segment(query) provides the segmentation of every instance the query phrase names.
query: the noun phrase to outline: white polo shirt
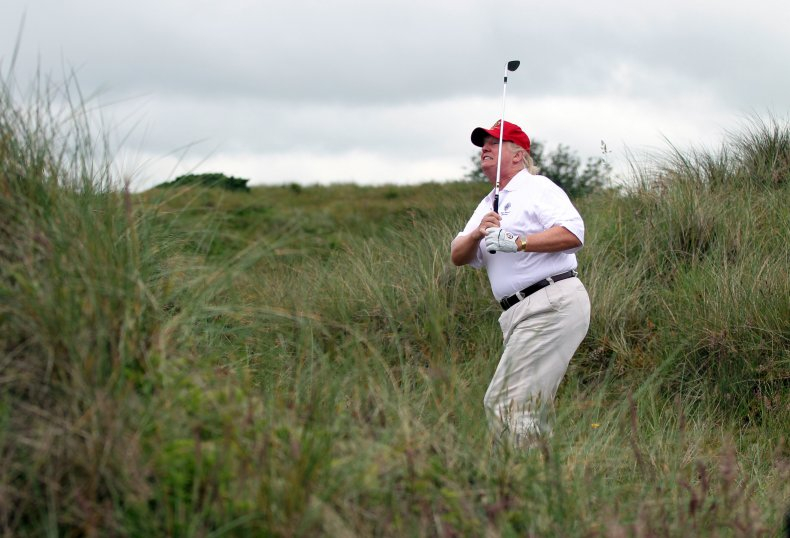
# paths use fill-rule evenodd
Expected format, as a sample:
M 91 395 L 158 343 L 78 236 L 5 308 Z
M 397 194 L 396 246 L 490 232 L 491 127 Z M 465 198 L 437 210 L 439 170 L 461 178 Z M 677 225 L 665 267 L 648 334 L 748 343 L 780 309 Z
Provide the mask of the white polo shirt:
M 501 189 L 499 195 L 499 213 L 502 218 L 501 225 L 503 229 L 521 236 L 538 233 L 555 226 L 564 226 L 584 244 L 584 222 L 564 191 L 548 178 L 522 170 Z M 489 254 L 485 247 L 485 240 L 481 239 L 476 254 L 470 265 L 476 268 L 486 267 L 493 294 L 498 301 L 547 277 L 578 268 L 575 253 L 581 246 L 561 252 L 548 253 L 518 252 Z M 471 234 L 479 225 L 484 215 L 493 210 L 494 190 L 481 202 L 459 236 Z

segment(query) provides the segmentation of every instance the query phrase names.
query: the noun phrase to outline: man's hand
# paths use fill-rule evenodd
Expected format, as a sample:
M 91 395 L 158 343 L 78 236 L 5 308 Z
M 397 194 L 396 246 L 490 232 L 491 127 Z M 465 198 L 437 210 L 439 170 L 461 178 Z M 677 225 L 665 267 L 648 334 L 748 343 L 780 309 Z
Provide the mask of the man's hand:
M 485 214 L 480 224 L 475 232 L 477 241 L 484 238 L 486 234 L 486 231 L 492 227 L 499 228 L 501 220 L 501 216 L 497 213 L 492 211 Z
M 486 230 L 486 235 L 485 239 L 486 243 L 486 247 L 489 252 L 493 251 L 506 252 L 517 252 L 517 235 L 497 227 L 491 227 Z

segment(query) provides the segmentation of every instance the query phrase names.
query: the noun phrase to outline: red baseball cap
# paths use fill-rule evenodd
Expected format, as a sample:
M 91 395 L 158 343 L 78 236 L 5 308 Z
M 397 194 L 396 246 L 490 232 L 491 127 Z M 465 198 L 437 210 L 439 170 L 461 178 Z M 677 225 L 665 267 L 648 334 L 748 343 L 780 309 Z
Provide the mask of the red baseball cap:
M 510 141 L 525 149 L 529 154 L 530 148 L 530 139 L 518 125 L 505 121 L 502 136 L 503 141 Z M 499 119 L 490 129 L 485 129 L 481 127 L 477 127 L 472 131 L 471 138 L 472 143 L 478 147 L 482 147 L 486 136 L 492 136 L 498 140 L 500 135 L 500 123 Z

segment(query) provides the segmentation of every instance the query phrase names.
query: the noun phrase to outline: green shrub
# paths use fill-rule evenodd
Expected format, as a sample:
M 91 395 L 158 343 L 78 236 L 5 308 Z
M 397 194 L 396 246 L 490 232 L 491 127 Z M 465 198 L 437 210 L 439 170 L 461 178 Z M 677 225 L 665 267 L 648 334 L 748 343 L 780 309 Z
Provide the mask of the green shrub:
M 247 185 L 248 180 L 225 175 L 221 173 L 203 173 L 201 174 L 189 174 L 180 176 L 172 181 L 160 184 L 157 188 L 184 187 L 188 187 L 192 186 L 210 188 L 218 188 L 233 191 L 238 191 L 249 192 L 250 188 Z

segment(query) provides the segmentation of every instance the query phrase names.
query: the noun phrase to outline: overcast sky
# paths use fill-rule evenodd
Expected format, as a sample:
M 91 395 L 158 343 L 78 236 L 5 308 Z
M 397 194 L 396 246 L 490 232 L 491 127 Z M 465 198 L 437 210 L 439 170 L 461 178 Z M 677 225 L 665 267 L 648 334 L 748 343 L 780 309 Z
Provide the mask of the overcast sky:
M 683 0 L 601 1 L 347 0 L 221 0 L 139 0 L 135 2 L 88 0 L 2 0 L 0 7 L 0 69 L 6 77 L 19 38 L 14 74 L 19 81 L 32 80 L 37 70 L 60 80 L 64 71 L 75 71 L 81 89 L 97 104 L 119 146 L 118 159 L 138 190 L 188 172 L 220 172 L 249 179 L 254 184 L 357 182 L 361 184 L 412 183 L 458 179 L 468 170 L 475 149 L 468 138 L 474 126 L 491 126 L 501 114 L 504 66 L 509 59 L 521 59 L 521 67 L 508 78 L 506 117 L 550 149 L 563 142 L 584 158 L 601 156 L 601 141 L 606 143 L 609 161 L 622 172 L 627 158 L 667 149 L 667 145 L 719 147 L 728 131 L 737 131 L 756 115 L 786 120 L 790 109 L 790 4 L 787 0 L 717 1 Z

